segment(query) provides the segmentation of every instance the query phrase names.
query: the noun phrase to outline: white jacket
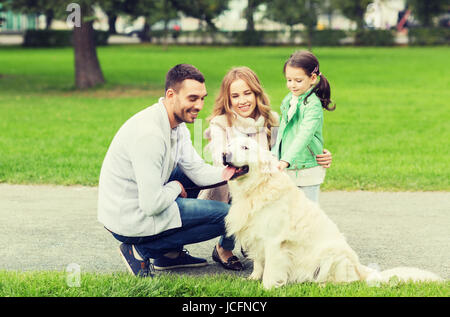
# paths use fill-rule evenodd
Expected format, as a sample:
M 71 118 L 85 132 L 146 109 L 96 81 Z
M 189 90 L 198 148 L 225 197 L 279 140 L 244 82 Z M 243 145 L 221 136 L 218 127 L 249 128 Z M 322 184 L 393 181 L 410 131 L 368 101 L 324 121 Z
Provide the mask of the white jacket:
M 114 137 L 105 157 L 101 170 L 99 182 L 98 211 L 98 220 L 107 228 L 113 232 L 124 236 L 135 237 L 155 235 L 163 231 L 181 226 L 181 220 L 179 210 L 175 200 L 181 192 L 180 186 L 175 182 L 167 182 L 172 172 L 177 165 L 193 182 L 200 186 L 213 184 L 222 181 L 222 167 L 214 167 L 204 162 L 195 150 L 192 144 L 189 131 L 184 122 L 171 130 L 166 109 L 161 98 L 158 103 L 141 111 L 126 121 Z M 171 149 L 171 134 L 175 141 L 176 151 Z

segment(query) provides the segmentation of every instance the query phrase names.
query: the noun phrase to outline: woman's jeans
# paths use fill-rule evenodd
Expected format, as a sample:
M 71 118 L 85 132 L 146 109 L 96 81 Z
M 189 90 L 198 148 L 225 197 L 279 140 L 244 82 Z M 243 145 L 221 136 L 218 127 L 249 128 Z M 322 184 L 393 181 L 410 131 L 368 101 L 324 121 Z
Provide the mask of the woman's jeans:
M 188 198 L 183 198 L 179 197 L 174 201 L 178 204 L 182 225 L 181 227 L 167 230 L 156 235 L 143 237 L 127 237 L 112 233 L 115 238 L 121 242 L 134 245 L 140 256 L 146 260 L 150 258 L 154 259 L 162 257 L 166 253 L 174 251 L 183 251 L 183 245 L 196 243 L 212 239 L 218 236 L 221 236 L 219 243 L 225 250 L 233 250 L 234 246 L 234 239 L 225 236 L 225 226 L 224 219 L 228 212 L 230 206 L 225 203 L 217 201 L 196 199 L 200 190 L 187 190 Z M 197 186 L 177 168 L 170 175 L 169 181 L 179 180 L 185 188 Z

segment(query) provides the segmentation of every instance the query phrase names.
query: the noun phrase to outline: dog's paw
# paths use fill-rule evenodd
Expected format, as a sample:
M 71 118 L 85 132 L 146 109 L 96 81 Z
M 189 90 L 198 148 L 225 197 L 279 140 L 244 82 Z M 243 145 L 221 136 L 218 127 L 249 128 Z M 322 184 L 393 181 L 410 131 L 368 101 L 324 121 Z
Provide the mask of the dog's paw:
M 282 286 L 286 284 L 286 281 L 280 281 L 265 279 L 263 279 L 263 287 L 266 289 L 277 288 Z
M 260 280 L 262 277 L 262 272 L 259 272 L 253 271 L 248 278 L 250 280 Z

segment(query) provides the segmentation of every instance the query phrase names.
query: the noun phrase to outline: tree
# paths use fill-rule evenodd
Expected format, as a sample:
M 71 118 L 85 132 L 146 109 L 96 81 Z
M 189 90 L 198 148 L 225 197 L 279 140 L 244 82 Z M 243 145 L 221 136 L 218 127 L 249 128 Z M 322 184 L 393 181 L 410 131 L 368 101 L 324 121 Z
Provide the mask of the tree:
M 266 17 L 270 19 L 287 25 L 290 27 L 292 36 L 293 25 L 303 24 L 305 28 L 305 37 L 306 37 L 309 50 L 311 50 L 313 33 L 316 27 L 318 18 L 318 12 L 320 1 L 318 0 L 275 0 L 267 3 Z
M 94 2 L 87 0 L 78 0 L 81 10 L 81 22 L 80 26 L 74 26 L 73 31 L 73 43 L 75 59 L 75 86 L 79 89 L 90 88 L 105 82 L 97 55 L 96 46 L 94 38 L 94 34 L 93 23 L 95 18 L 92 6 Z
M 94 0 L 78 0 L 75 4 L 80 10 L 75 9 L 70 15 L 75 14 L 79 14 L 80 22 L 80 26 L 73 26 L 73 43 L 75 59 L 75 84 L 76 88 L 81 89 L 92 87 L 101 84 L 105 82 L 97 55 L 94 34 L 93 23 L 95 18 L 92 6 L 98 2 Z M 67 7 L 57 0 L 15 0 L 8 3 L 11 9 L 29 13 L 42 13 L 45 9 L 51 10 L 62 17 L 66 18 L 69 14 L 65 11 Z M 50 28 L 50 23 L 47 23 L 47 27 Z
M 332 17 L 336 9 L 336 5 L 334 1 L 335 0 L 326 0 L 322 2 L 320 8 L 321 13 L 327 15 L 328 19 L 328 28 L 332 29 Z
M 169 21 L 178 17 L 178 13 L 170 0 L 121 0 L 125 2 L 122 8 L 121 7 L 122 12 L 128 15 L 133 19 L 143 16 L 145 19 L 144 28 L 139 34 L 141 41 L 146 42 L 151 41 L 151 33 L 152 25 L 160 21 L 164 21 L 164 28 L 165 38 L 166 38 L 168 29 L 167 28 Z
M 429 0 L 425 1 L 421 0 L 409 0 L 406 2 L 410 5 L 415 18 L 425 27 L 431 27 L 435 24 L 433 22 L 433 18 L 441 14 L 446 12 L 449 7 L 449 0 Z
M 355 22 L 357 26 L 357 30 L 355 36 L 355 43 L 357 46 L 360 42 L 360 38 L 361 38 L 364 26 L 364 17 L 367 7 L 373 0 L 335 0 L 336 5 L 343 15 L 349 19 Z
M 121 13 L 124 13 L 128 0 L 104 0 L 100 2 L 100 5 L 102 9 L 108 17 L 109 33 L 111 34 L 115 34 L 117 33 L 115 24 L 118 17 Z
M 254 32 L 255 30 L 254 15 L 258 9 L 259 6 L 266 2 L 271 3 L 271 1 L 265 0 L 248 0 L 248 3 L 246 8 L 244 12 L 245 18 L 247 22 L 246 29 L 246 31 L 250 32 Z
M 362 30 L 364 26 L 364 17 L 367 7 L 373 0 L 335 0 L 336 5 L 343 15 L 349 19 L 355 22 L 358 30 Z
M 194 1 L 176 0 L 169 0 L 175 9 L 181 11 L 187 15 L 201 20 L 206 22 L 207 26 L 212 30 L 217 30 L 216 26 L 212 20 L 221 14 L 228 9 L 228 4 L 229 0 L 198 0 Z

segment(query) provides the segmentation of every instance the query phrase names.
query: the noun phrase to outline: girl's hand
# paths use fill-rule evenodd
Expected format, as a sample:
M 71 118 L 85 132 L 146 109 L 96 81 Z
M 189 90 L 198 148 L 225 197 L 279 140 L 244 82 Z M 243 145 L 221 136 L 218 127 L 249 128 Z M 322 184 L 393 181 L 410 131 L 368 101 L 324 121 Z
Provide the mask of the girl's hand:
M 329 168 L 331 166 L 332 158 L 331 151 L 330 153 L 327 149 L 323 149 L 323 154 L 320 154 L 316 156 L 316 161 L 317 159 L 318 164 L 325 168 Z
M 278 169 L 281 171 L 282 171 L 289 166 L 289 163 L 285 161 L 279 161 L 278 165 Z

